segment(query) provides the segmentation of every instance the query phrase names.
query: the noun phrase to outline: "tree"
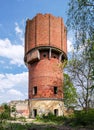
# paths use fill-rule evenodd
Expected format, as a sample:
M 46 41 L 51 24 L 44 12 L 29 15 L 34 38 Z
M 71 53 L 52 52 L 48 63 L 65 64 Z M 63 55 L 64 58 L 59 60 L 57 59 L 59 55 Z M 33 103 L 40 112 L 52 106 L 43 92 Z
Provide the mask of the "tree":
M 15 117 L 13 118 L 16 119 L 17 111 L 16 110 L 16 106 L 14 105 L 10 107 L 11 109 L 11 116 Z
M 68 28 L 73 30 L 75 34 L 75 38 L 76 38 L 78 44 L 81 43 L 79 44 L 84 44 L 86 43 L 87 45 L 86 40 L 91 39 L 94 35 L 94 1 L 92 0 L 70 0 L 69 2 L 68 17 L 67 22 Z M 88 6 L 91 5 L 93 6 Z
M 69 75 L 64 73 L 64 103 L 67 108 L 71 107 L 75 107 L 77 103 L 77 96 L 76 89 L 73 84 L 70 77 L 69 76 Z
M 91 77 L 94 79 L 94 65 L 91 64 L 94 64 L 94 0 L 70 0 L 69 2 L 68 17 L 67 21 L 68 29 L 73 31 L 74 32 L 74 36 L 75 48 L 79 51 L 81 49 L 83 49 L 83 54 L 86 55 L 87 59 L 88 59 L 92 66 L 92 73 Z
M 75 50 L 74 52 L 74 56 L 69 64 L 69 71 L 70 71 L 73 82 L 76 87 L 80 89 L 78 89 L 79 97 L 79 104 L 82 108 L 86 108 L 87 109 L 90 107 L 94 107 L 94 103 L 93 99 L 94 95 L 94 74 L 94 0 L 70 0 L 69 2 L 68 17 L 67 21 L 68 29 L 73 31 L 74 37 L 74 46 Z
M 11 109 L 9 105 L 5 104 L 2 105 L 3 110 L 4 111 L 0 113 L 0 118 L 1 120 L 6 119 L 10 119 L 11 115 L 10 116 L 11 112 Z
M 92 69 L 90 62 L 84 58 L 84 55 L 79 54 L 78 56 L 77 52 L 73 57 L 73 58 L 70 62 L 69 60 L 69 64 L 67 66 L 68 69 L 67 69 L 70 75 L 71 75 L 71 79 L 74 85 L 76 86 L 78 95 L 78 105 L 82 108 L 88 110 L 90 108 L 94 108 L 94 85 L 93 87 L 94 82 L 91 77 Z

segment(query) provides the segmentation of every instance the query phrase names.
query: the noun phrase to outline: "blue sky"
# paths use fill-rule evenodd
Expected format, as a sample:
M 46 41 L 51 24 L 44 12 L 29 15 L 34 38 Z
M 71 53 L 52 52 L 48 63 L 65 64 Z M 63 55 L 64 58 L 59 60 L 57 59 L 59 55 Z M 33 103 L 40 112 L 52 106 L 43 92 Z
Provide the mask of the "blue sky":
M 41 13 L 45 14 L 46 13 L 50 13 L 54 15 L 55 16 L 59 16 L 63 18 L 65 23 L 66 23 L 67 15 L 66 13 L 67 9 L 67 5 L 69 0 L 0 0 L 0 104 L 4 102 L 8 102 L 12 100 L 28 99 L 28 71 L 25 65 L 23 60 L 24 56 L 24 36 L 26 21 L 27 18 L 32 19 L 37 13 Z M 68 44 L 70 45 L 71 43 L 68 39 Z

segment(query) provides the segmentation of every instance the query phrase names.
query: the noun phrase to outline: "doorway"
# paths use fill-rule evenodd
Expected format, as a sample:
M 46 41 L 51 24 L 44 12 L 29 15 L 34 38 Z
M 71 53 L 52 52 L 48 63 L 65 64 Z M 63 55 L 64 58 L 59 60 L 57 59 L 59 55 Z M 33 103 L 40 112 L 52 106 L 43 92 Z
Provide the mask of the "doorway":
M 37 115 L 37 109 L 33 109 L 33 111 L 34 119 Z

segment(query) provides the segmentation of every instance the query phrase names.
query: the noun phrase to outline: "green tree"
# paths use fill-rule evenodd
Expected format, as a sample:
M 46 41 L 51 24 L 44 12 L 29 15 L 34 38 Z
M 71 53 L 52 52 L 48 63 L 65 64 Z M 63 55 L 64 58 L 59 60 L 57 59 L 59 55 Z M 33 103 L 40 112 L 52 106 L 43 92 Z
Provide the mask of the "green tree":
M 92 71 L 91 63 L 87 61 L 84 57 L 84 55 L 78 53 L 79 54 L 75 53 L 77 54 L 74 54 L 73 59 L 70 61 L 69 62 L 67 66 L 68 70 L 67 68 L 69 75 L 70 73 L 71 77 L 73 83 L 77 89 L 78 99 L 78 105 L 82 108 L 88 110 L 89 108 L 93 108 L 94 106 L 94 85 L 93 87 L 94 82 L 91 77 Z
M 74 41 L 75 47 L 78 51 L 82 49 L 83 50 L 82 52 L 90 63 L 91 63 L 92 69 L 92 74 L 91 76 L 94 80 L 94 64 L 93 66 L 94 62 L 94 0 L 70 0 L 69 3 L 67 24 L 68 30 L 72 30 L 74 34 Z
M 15 106 L 11 106 L 11 115 L 13 115 L 14 119 L 16 119 L 17 111 L 16 110 L 16 106 L 14 105 Z
M 75 107 L 77 104 L 77 96 L 76 89 L 73 84 L 69 75 L 64 73 L 64 103 L 67 108 L 71 107 Z
M 78 101 L 79 99 L 79 103 L 82 108 L 86 108 L 87 109 L 91 107 L 94 107 L 94 99 L 93 101 L 94 95 L 94 58 L 94 0 L 71 0 L 69 1 L 68 16 L 67 22 L 68 30 L 69 30 L 73 31 L 74 37 L 74 49 L 75 47 L 74 55 L 72 58 L 71 63 L 68 68 L 71 74 L 71 76 L 75 85 L 79 90 L 78 89 L 79 96 Z
M 6 119 L 10 119 L 11 115 L 9 114 L 11 114 L 11 110 L 9 105 L 5 104 L 2 105 L 2 106 L 4 110 L 0 115 L 0 118 L 1 120 Z

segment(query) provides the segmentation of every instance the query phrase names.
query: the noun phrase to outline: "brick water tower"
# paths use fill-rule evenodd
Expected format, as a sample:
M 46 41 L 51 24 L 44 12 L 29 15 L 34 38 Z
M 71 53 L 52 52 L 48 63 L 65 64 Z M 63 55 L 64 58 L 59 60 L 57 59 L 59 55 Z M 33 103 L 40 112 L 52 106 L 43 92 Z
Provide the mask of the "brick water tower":
M 58 116 L 63 115 L 64 111 L 63 92 L 62 83 L 63 85 L 63 74 L 61 66 L 61 62 L 63 65 L 64 60 L 68 59 L 67 58 L 66 54 L 67 50 L 66 35 L 66 27 L 64 26 L 63 19 L 59 17 L 54 17 L 53 15 L 49 14 L 44 14 L 46 15 L 41 14 L 37 14 L 34 18 L 30 20 L 28 19 L 26 23 L 25 42 L 25 57 L 24 59 L 29 71 L 29 86 L 28 90 L 29 98 L 29 106 L 30 116 L 32 117 L 36 117 L 36 115 L 49 114 L 47 113 L 51 112 Z

